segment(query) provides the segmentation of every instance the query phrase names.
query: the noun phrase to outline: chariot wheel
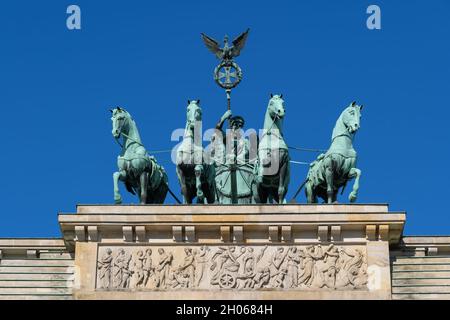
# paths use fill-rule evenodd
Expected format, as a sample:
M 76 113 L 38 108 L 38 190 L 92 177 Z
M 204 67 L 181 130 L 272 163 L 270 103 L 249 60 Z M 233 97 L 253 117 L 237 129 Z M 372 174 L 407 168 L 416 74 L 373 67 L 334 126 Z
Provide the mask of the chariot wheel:
M 219 282 L 220 287 L 226 289 L 230 289 L 234 287 L 236 283 L 236 278 L 233 274 L 226 272 L 220 275 Z

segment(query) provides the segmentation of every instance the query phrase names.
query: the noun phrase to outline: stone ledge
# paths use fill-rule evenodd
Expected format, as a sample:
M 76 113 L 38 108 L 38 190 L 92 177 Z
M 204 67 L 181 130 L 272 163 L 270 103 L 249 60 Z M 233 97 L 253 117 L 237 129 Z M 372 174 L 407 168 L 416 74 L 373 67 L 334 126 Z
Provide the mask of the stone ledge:
M 404 236 L 406 237 L 402 237 L 402 243 L 405 245 L 421 245 L 419 246 L 428 245 L 434 246 L 438 245 L 449 246 L 450 244 L 450 236 Z
M 0 238 L 0 260 L 5 258 L 9 256 L 21 256 L 25 258 L 35 258 L 39 257 L 39 252 L 58 251 L 65 252 L 67 251 L 65 243 L 63 239 L 47 238 Z
M 146 291 L 121 292 L 115 291 L 103 291 L 87 292 L 74 290 L 73 294 L 74 299 L 89 300 L 149 300 L 243 300 L 382 300 L 391 298 L 390 293 L 382 292 L 377 293 L 365 291 L 352 291 L 350 290 L 337 292 L 333 290 L 323 291 L 292 291 L 288 290 L 280 291 L 271 290 L 251 291 L 222 290 L 213 294 L 209 290 L 197 291 L 182 290 L 174 291 L 156 291 L 152 292 Z
M 210 205 L 187 206 L 183 205 L 119 206 L 78 206 L 78 214 L 59 214 L 58 219 L 65 240 L 71 243 L 76 240 L 93 242 L 114 241 L 122 242 L 123 238 L 130 242 L 140 242 L 171 243 L 187 241 L 201 243 L 236 242 L 246 243 L 265 242 L 327 242 L 361 242 L 383 240 L 393 244 L 398 243 L 403 231 L 406 216 L 405 212 L 384 212 L 386 205 L 265 205 L 261 206 L 249 205 L 214 206 Z M 96 231 L 94 237 L 87 237 L 86 232 L 89 228 Z M 225 212 L 234 212 L 231 214 L 222 214 L 214 210 Z M 337 213 L 323 212 L 337 209 Z M 127 228 L 126 235 L 123 228 Z
M 293 213 L 297 214 L 308 213 L 351 213 L 355 212 L 360 213 L 388 213 L 388 204 L 335 204 L 331 205 L 323 204 L 285 204 L 281 205 L 263 204 L 253 205 L 255 204 L 243 205 L 198 205 L 194 204 L 190 205 L 110 205 L 106 204 L 90 205 L 82 205 L 77 205 L 77 213 L 82 214 L 111 214 L 127 212 L 129 214 L 200 214 L 204 213 L 211 214 L 261 214 L 277 212 L 278 213 Z
M 417 256 L 450 255 L 450 236 L 403 236 L 400 240 L 398 244 L 394 248 L 393 255 L 407 255 L 409 254 Z
M 65 246 L 63 239 L 53 238 L 0 238 L 0 249 L 13 248 L 30 248 L 28 249 L 41 248 L 51 249 L 56 248 L 64 248 Z
M 382 224 L 383 222 L 392 223 L 404 223 L 405 219 L 405 214 L 401 213 L 395 213 L 383 214 L 378 214 L 282 214 L 248 215 L 240 214 L 221 216 L 223 215 L 193 214 L 176 215 L 164 214 L 150 214 L 140 215 L 118 214 L 105 214 L 101 215 L 95 214 L 60 214 L 57 219 L 61 225 L 72 224 L 87 224 L 91 223 L 102 224 L 118 224 L 122 223 L 153 224 L 157 223 L 172 224 L 184 223 L 190 224 L 194 223 L 198 224 L 213 223 L 211 224 L 238 223 L 264 224 L 267 223 L 282 223 L 328 224 L 338 222 L 343 222 L 349 224 Z

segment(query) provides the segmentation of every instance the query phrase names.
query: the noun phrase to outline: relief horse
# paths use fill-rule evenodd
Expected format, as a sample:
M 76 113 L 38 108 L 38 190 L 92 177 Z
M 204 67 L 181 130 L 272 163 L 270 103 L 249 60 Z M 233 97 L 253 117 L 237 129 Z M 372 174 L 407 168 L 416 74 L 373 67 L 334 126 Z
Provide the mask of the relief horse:
M 361 111 L 363 107 L 356 104 L 356 102 L 352 102 L 340 115 L 333 130 L 331 146 L 325 154 L 321 154 L 310 166 L 305 185 L 306 196 L 308 203 L 317 203 L 317 197 L 321 198 L 329 204 L 336 202 L 339 189 L 344 188 L 349 180 L 355 178 L 352 191 L 349 195 L 349 201 L 352 202 L 356 201 L 359 185 L 361 170 L 356 167 L 357 154 L 353 147 L 353 143 L 354 137 L 360 126 Z
M 284 140 L 282 130 L 285 113 L 284 101 L 281 95 L 271 95 L 265 116 L 263 133 L 258 148 L 258 160 L 255 167 L 256 177 L 256 182 L 255 201 L 258 203 L 265 203 L 275 201 L 278 203 L 286 203 L 285 197 L 287 193 L 290 179 L 290 159 L 287 145 Z
M 114 190 L 114 199 L 117 204 L 123 203 L 119 192 L 118 181 L 123 181 L 128 191 L 133 194 L 137 194 L 141 204 L 160 203 L 164 202 L 168 189 L 168 177 L 163 167 L 158 164 L 153 156 L 149 156 L 141 141 L 139 133 L 135 122 L 127 111 L 122 108 L 118 107 L 110 111 L 112 114 L 112 134 L 122 148 L 121 154 L 118 157 L 117 163 L 119 170 L 113 174 Z M 122 144 L 118 141 L 122 137 Z
M 215 169 L 213 164 L 206 163 L 204 151 L 202 145 L 201 129 L 202 113 L 199 100 L 188 101 L 186 126 L 183 140 L 177 150 L 176 157 L 176 170 L 182 193 L 184 203 L 191 204 L 196 196 L 198 203 L 214 203 L 216 198 L 215 181 Z

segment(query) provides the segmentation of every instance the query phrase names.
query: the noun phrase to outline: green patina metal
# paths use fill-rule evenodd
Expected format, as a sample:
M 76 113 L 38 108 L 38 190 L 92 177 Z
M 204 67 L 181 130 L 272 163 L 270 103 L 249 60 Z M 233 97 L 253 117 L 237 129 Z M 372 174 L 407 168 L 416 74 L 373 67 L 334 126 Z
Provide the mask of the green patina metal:
M 339 189 L 344 188 L 349 180 L 355 178 L 352 192 L 349 195 L 349 201 L 353 202 L 356 201 L 359 188 L 359 181 L 361 174 L 361 170 L 356 167 L 357 154 L 353 147 L 353 140 L 356 133 L 360 127 L 360 121 L 362 106 L 356 104 L 356 102 L 352 102 L 340 115 L 333 130 L 331 146 L 325 154 L 320 154 L 318 157 L 310 166 L 305 185 L 305 189 L 308 203 L 316 203 L 318 196 L 330 204 L 336 202 Z
M 243 136 L 243 128 L 245 121 L 241 116 L 232 116 L 232 110 L 227 110 L 216 125 L 216 131 L 212 137 L 211 142 L 211 155 L 216 168 L 216 175 L 215 179 L 217 194 L 217 201 L 222 204 L 232 204 L 234 203 L 243 204 L 253 203 L 254 173 L 254 167 L 249 158 L 250 152 L 250 141 Z M 231 127 L 226 134 L 223 128 L 223 124 L 228 119 Z
M 117 162 L 119 170 L 113 174 L 114 190 L 114 197 L 115 203 L 120 204 L 122 200 L 119 190 L 118 181 L 123 181 L 128 191 L 133 194 L 137 194 L 141 204 L 158 203 L 163 203 L 168 191 L 168 177 L 163 167 L 159 165 L 153 156 L 149 156 L 142 142 L 136 125 L 130 114 L 123 108 L 118 107 L 111 110 L 112 116 L 112 135 L 122 147 L 121 153 L 118 157 Z M 122 137 L 122 143 L 118 142 Z
M 249 31 L 248 29 L 232 41 L 233 45 L 230 47 L 228 44 L 228 36 L 224 36 L 224 44 L 223 48 L 220 48 L 219 43 L 214 39 L 202 33 L 202 38 L 207 48 L 221 61 L 214 71 L 214 80 L 222 89 L 230 90 L 238 85 L 242 79 L 242 70 L 233 60 L 233 58 L 239 56 L 241 51 L 244 48 Z
M 284 101 L 281 95 L 271 95 L 265 115 L 263 133 L 258 148 L 258 160 L 255 168 L 256 176 L 256 184 L 255 201 L 258 203 L 271 203 L 274 201 L 278 203 L 286 203 L 285 197 L 287 193 L 290 179 L 290 162 L 289 152 L 283 136 L 283 122 L 285 115 Z
M 244 119 L 239 116 L 231 118 L 231 90 L 237 86 L 242 79 L 242 71 L 233 59 L 238 56 L 245 45 L 249 30 L 248 29 L 232 41 L 232 46 L 228 46 L 228 36 L 225 36 L 223 48 L 220 48 L 219 43 L 212 38 L 202 33 L 202 38 L 206 46 L 220 61 L 219 65 L 214 69 L 214 80 L 221 88 L 225 89 L 227 100 L 227 106 L 228 110 L 221 119 L 216 127 L 219 131 L 220 138 L 213 137 L 213 142 L 215 157 L 217 202 L 224 204 L 252 203 L 252 192 L 254 176 L 253 173 L 253 165 L 248 163 L 248 141 L 242 138 L 242 130 L 244 123 Z M 222 129 L 225 119 L 229 120 L 229 133 L 226 137 Z M 225 150 L 232 150 L 226 154 Z
M 184 138 L 176 152 L 176 170 L 184 203 L 191 204 L 195 197 L 198 203 L 242 204 L 253 203 L 286 203 L 286 196 L 290 180 L 290 161 L 289 148 L 285 141 L 283 134 L 283 122 L 285 115 L 283 95 L 271 95 L 265 115 L 263 133 L 258 144 L 256 135 L 251 142 L 244 134 L 244 117 L 234 116 L 231 110 L 231 90 L 237 86 L 242 79 L 242 71 L 232 58 L 239 56 L 245 44 L 249 29 L 235 39 L 232 46 L 228 46 L 228 37 L 225 37 L 223 49 L 217 41 L 202 33 L 202 38 L 207 47 L 220 61 L 214 72 L 214 79 L 221 88 L 225 89 L 227 100 L 227 110 L 216 125 L 216 130 L 212 137 L 209 152 L 205 152 L 202 145 L 202 111 L 199 100 L 188 101 Z M 308 203 L 316 203 L 318 196 L 328 203 L 336 203 L 338 191 L 344 190 L 348 180 L 355 179 L 353 189 L 349 196 L 351 202 L 356 201 L 361 172 L 356 166 L 357 155 L 352 143 L 355 135 L 359 128 L 362 107 L 353 102 L 340 115 L 333 130 L 331 146 L 326 153 L 322 153 L 310 165 L 307 177 L 293 198 L 295 198 L 304 185 Z M 128 191 L 138 195 L 141 203 L 163 203 L 168 191 L 180 202 L 168 187 L 168 179 L 163 167 L 158 164 L 153 156 L 149 156 L 141 141 L 138 130 L 134 121 L 125 109 L 118 107 L 112 110 L 113 134 L 117 141 L 122 137 L 122 151 L 118 158 L 119 171 L 114 173 L 114 199 L 116 203 L 122 203 L 117 181 L 123 181 Z M 226 120 L 230 126 L 226 133 L 223 127 Z
M 215 173 L 215 168 L 213 164 L 207 163 L 204 151 L 201 142 L 202 109 L 200 107 L 200 100 L 188 100 L 187 113 L 187 119 L 183 141 L 177 150 L 176 159 L 176 170 L 178 179 L 181 187 L 181 191 L 183 195 L 183 202 L 191 204 L 196 197 L 198 203 L 214 203 L 216 198 L 215 185 L 214 181 Z

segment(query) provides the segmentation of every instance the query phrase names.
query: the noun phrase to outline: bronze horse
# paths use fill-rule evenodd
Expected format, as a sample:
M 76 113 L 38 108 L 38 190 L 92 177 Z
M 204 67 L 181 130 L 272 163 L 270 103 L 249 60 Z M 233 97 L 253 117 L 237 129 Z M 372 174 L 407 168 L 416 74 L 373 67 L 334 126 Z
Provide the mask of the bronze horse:
M 274 201 L 278 203 L 286 203 L 285 197 L 287 193 L 290 179 L 290 159 L 287 145 L 284 140 L 282 129 L 285 112 L 284 101 L 281 95 L 271 95 L 265 116 L 263 134 L 260 142 L 258 146 L 258 161 L 255 168 L 256 174 L 256 183 L 255 202 L 260 203 L 265 203 Z
M 118 107 L 110 111 L 112 114 L 112 135 L 119 142 L 120 137 L 123 137 L 121 146 L 122 151 L 118 158 L 117 162 L 119 170 L 113 174 L 114 190 L 114 199 L 117 204 L 123 203 L 119 192 L 118 181 L 123 181 L 128 191 L 133 194 L 137 194 L 141 204 L 163 203 L 168 191 L 168 177 L 163 167 L 158 164 L 153 156 L 149 156 L 141 141 L 139 133 L 136 125 L 130 114 L 123 108 Z
M 201 132 L 202 110 L 199 105 L 200 101 L 198 100 L 188 101 L 187 112 L 187 121 L 183 141 L 177 150 L 176 157 L 176 170 L 181 189 L 183 196 L 183 203 L 192 204 L 194 198 L 197 197 L 197 203 L 214 203 L 216 198 L 215 181 L 215 169 L 213 164 L 206 163 L 203 148 L 201 144 L 201 137 L 195 138 L 196 132 Z
M 329 204 L 336 202 L 339 189 L 344 188 L 349 180 L 355 178 L 352 191 L 349 195 L 349 202 L 355 202 L 359 188 L 359 181 L 361 174 L 361 170 L 356 167 L 357 154 L 353 147 L 352 143 L 355 135 L 360 127 L 360 121 L 362 106 L 357 105 L 356 102 L 352 102 L 340 115 L 333 130 L 331 146 L 325 154 L 321 154 L 310 166 L 305 185 L 306 196 L 308 203 L 317 203 L 317 197 L 321 198 Z

